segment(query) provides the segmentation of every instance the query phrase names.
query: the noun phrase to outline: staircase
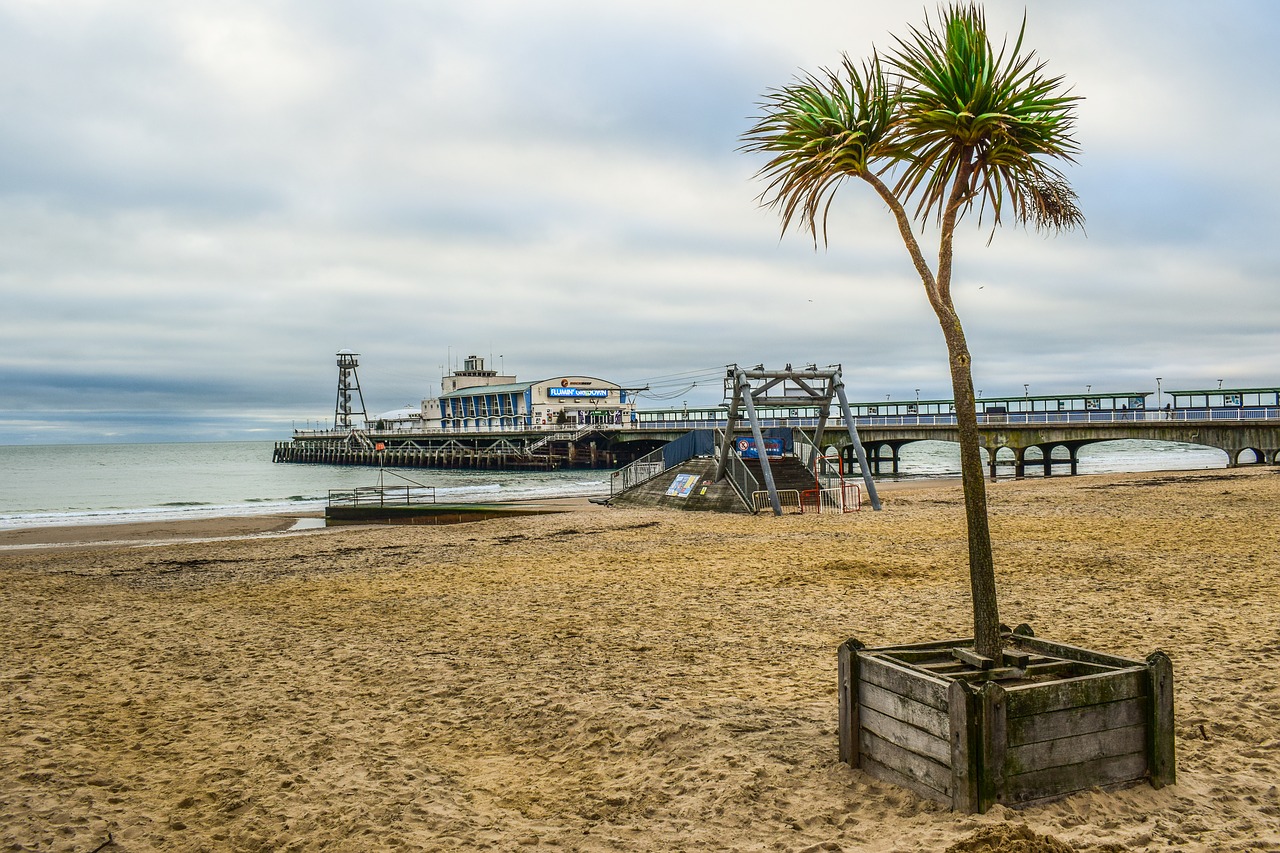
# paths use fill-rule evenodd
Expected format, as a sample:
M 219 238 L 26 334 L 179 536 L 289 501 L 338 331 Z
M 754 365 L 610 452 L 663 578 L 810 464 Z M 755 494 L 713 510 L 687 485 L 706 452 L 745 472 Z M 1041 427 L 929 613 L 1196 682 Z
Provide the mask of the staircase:
M 792 490 L 803 492 L 816 488 L 814 474 L 795 457 L 791 456 L 769 458 L 769 463 L 775 486 L 778 491 Z M 748 459 L 743 461 L 764 489 L 765 481 L 761 463 L 759 459 Z

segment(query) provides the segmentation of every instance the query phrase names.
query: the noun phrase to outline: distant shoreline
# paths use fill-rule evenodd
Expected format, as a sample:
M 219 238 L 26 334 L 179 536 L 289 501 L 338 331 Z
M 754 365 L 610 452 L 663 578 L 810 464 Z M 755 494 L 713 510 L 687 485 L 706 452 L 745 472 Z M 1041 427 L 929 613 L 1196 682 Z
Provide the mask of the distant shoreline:
M 241 514 L 194 518 L 36 526 L 0 529 L 0 553 L 28 552 L 76 548 L 146 547 L 178 543 L 319 534 L 344 528 L 323 526 L 314 522 L 324 519 L 323 512 L 311 510 L 293 512 L 274 510 L 256 514 Z M 988 481 L 989 491 L 1010 483 L 1061 483 L 1071 481 L 1137 477 L 1171 478 L 1213 469 L 1173 469 L 1164 471 L 1105 473 Z M 601 499 L 597 494 L 493 501 L 499 504 L 535 504 L 568 512 L 593 512 L 609 509 L 594 501 Z M 877 491 L 882 494 L 958 488 L 961 482 L 958 476 L 943 477 L 909 477 L 904 479 L 876 481 Z
M 323 511 L 282 512 L 277 510 L 260 514 L 230 515 L 197 518 L 34 526 L 0 529 L 0 551 L 38 551 L 68 548 L 138 547 L 187 542 L 314 534 L 336 529 L 308 525 L 306 520 L 323 519 Z M 506 504 L 535 504 L 571 512 L 601 511 L 608 508 L 593 502 L 597 495 L 522 499 L 496 502 Z M 959 478 L 911 478 L 876 483 L 877 490 L 884 492 L 948 487 L 959 483 Z

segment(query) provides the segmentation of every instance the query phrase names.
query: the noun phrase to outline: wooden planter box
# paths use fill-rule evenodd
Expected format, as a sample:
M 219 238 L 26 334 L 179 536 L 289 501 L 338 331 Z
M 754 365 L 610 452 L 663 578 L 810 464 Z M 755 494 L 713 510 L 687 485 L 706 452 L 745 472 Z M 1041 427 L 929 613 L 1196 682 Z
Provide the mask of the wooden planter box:
M 984 812 L 994 804 L 1027 805 L 1094 788 L 1126 786 L 1146 781 L 1156 788 L 1175 783 L 1171 659 L 1157 651 L 1141 662 L 1036 639 L 1024 624 L 1004 635 L 1004 660 L 995 662 L 973 656 L 971 639 L 867 649 L 855 639 L 845 642 L 839 649 L 839 731 L 841 760 L 882 780 L 893 782 L 963 812 Z

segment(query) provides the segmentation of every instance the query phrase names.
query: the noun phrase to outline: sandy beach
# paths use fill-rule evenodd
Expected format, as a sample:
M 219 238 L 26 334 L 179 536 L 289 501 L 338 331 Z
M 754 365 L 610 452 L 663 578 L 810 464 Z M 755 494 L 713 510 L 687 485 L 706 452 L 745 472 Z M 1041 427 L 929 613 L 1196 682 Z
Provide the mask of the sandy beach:
M 1178 785 L 1080 794 L 1042 806 L 961 816 L 839 763 L 836 752 L 836 649 L 849 636 L 871 645 L 962 637 L 970 631 L 962 504 L 954 482 L 883 490 L 884 509 L 840 516 L 735 516 L 568 505 L 565 512 L 438 527 L 365 527 L 288 532 L 292 518 L 260 519 L 240 530 L 219 519 L 190 530 L 106 531 L 57 541 L 0 534 L 2 548 L 0 845 L 10 851 L 102 851 L 449 850 L 985 851 L 1280 850 L 1280 561 L 1276 522 L 1280 469 L 1059 477 L 994 484 L 989 492 L 1004 622 L 1029 622 L 1040 636 L 1135 658 L 1161 648 L 1174 659 Z

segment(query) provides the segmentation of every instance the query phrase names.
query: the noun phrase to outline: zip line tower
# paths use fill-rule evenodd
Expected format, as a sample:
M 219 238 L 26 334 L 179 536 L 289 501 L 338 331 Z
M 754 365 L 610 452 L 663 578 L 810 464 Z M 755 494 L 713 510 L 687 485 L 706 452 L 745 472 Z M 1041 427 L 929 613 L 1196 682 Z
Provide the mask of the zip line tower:
M 358 361 L 358 354 L 348 349 L 344 349 L 337 352 L 338 383 L 334 417 L 334 429 L 348 431 L 366 428 L 368 419 L 357 373 Z M 359 424 L 353 423 L 353 415 L 359 415 Z
M 722 440 L 715 480 L 724 479 L 734 436 L 734 428 L 744 411 L 757 447 L 765 484 L 775 515 L 782 515 L 782 509 L 767 456 L 757 407 L 790 407 L 801 405 L 816 407 L 820 413 L 813 439 L 814 448 L 821 448 L 833 398 L 837 400 L 860 468 L 867 493 L 874 510 L 881 510 L 881 505 L 848 402 L 840 366 L 820 370 L 812 365 L 802 370 L 794 370 L 788 363 L 783 371 L 765 370 L 761 364 L 754 369 L 742 369 L 735 365 L 729 365 L 725 379 L 726 395 L 730 400 L 727 425 Z

